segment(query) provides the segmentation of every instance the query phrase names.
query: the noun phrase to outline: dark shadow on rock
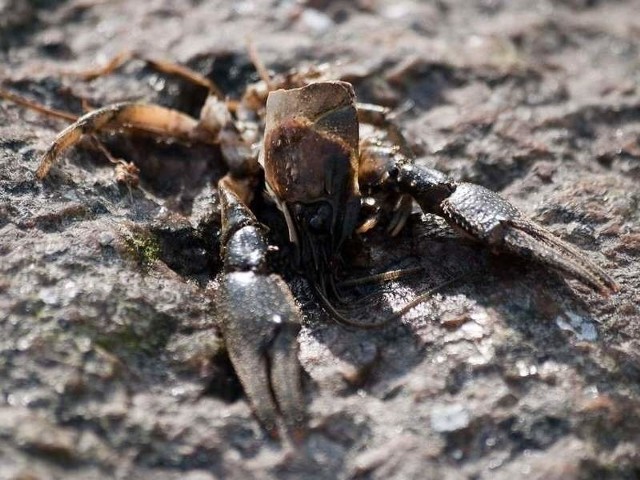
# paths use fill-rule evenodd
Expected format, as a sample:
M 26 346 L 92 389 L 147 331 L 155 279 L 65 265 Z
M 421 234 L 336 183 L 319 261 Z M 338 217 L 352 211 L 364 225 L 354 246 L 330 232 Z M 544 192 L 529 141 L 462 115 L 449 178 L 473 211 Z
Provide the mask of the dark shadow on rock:
M 232 403 L 240 399 L 244 395 L 242 386 L 234 370 L 230 360 L 226 352 L 220 352 L 211 359 L 211 366 L 206 383 L 201 395 L 210 395 L 220 399 L 228 403 Z
M 148 138 L 128 136 L 118 136 L 107 144 L 113 155 L 134 163 L 140 170 L 141 186 L 160 199 L 164 201 L 164 205 L 169 209 L 188 216 L 191 212 L 193 200 L 206 186 L 215 185 L 226 169 L 218 148 L 183 144 L 175 142 L 167 143 Z

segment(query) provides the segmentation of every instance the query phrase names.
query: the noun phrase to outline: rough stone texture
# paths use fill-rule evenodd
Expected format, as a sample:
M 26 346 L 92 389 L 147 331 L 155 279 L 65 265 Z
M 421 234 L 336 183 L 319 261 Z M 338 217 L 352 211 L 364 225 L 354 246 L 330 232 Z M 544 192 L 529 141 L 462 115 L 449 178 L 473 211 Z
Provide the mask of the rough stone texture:
M 309 437 L 294 451 L 266 437 L 256 424 L 224 358 L 212 304 L 219 264 L 216 238 L 219 222 L 214 182 L 222 173 L 215 150 L 116 135 L 106 140 L 113 152 L 141 166 L 142 188 L 131 192 L 114 184 L 112 166 L 92 148 L 76 148 L 43 184 L 33 179 L 39 156 L 65 124 L 2 101 L 0 108 L 0 479 L 150 478 L 196 480 L 219 478 L 638 478 L 640 474 L 640 224 L 640 21 L 638 1 L 510 0 L 411 2 L 153 0 L 145 2 L 66 0 L 0 1 L 0 75 L 5 87 L 50 106 L 81 113 L 83 100 L 95 106 L 128 99 L 145 99 L 196 113 L 205 92 L 132 61 L 111 75 L 84 82 L 61 73 L 95 66 L 127 48 L 146 56 L 180 61 L 215 79 L 233 97 L 255 76 L 244 47 L 249 33 L 267 65 L 276 71 L 322 60 L 337 64 L 338 75 L 353 82 L 361 99 L 401 109 L 401 122 L 421 160 L 454 176 L 499 190 L 536 220 L 582 248 L 618 280 L 622 292 L 606 299 L 537 266 L 494 256 L 475 246 L 437 236 L 416 215 L 397 241 L 376 232 L 362 245 L 377 270 L 421 263 L 428 273 L 394 282 L 384 295 L 390 307 L 400 305 L 427 287 L 469 271 L 469 281 L 447 288 L 405 316 L 396 326 L 379 332 L 346 331 L 325 317 L 301 281 L 295 284 L 306 318 L 299 338 L 311 419 Z

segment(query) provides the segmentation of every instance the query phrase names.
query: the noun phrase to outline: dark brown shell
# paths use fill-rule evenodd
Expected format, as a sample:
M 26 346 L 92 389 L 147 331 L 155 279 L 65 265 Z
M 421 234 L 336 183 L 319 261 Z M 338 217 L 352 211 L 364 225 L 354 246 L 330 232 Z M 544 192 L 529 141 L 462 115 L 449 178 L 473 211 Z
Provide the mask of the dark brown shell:
M 359 196 L 357 177 L 358 161 L 358 124 L 353 87 L 345 82 L 322 82 L 295 89 L 274 91 L 268 96 L 263 159 L 266 181 L 280 202 L 297 202 L 307 203 L 322 200 L 332 203 L 344 201 L 347 197 Z

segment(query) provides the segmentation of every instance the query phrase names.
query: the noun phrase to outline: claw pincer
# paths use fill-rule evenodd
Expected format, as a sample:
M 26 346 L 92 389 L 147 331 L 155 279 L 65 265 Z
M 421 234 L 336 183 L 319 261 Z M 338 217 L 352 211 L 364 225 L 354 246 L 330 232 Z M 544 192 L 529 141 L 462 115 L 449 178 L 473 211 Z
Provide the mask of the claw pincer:
M 267 262 L 268 247 L 263 228 L 228 184 L 223 179 L 220 183 L 223 222 L 222 235 L 224 270 L 221 276 L 217 305 L 220 322 L 229 356 L 256 416 L 265 428 L 276 437 L 280 431 L 300 430 L 305 421 L 305 409 L 301 386 L 301 368 L 298 361 L 297 335 L 300 327 L 300 314 L 290 290 L 279 276 L 269 272 Z

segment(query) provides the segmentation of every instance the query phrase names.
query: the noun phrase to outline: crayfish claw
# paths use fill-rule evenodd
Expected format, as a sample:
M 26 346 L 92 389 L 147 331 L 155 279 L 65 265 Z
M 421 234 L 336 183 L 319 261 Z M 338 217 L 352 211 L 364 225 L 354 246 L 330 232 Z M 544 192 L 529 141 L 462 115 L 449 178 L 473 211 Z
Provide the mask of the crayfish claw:
M 257 419 L 271 435 L 289 437 L 292 430 L 298 430 L 304 426 L 305 412 L 301 378 L 302 370 L 298 360 L 298 348 L 297 337 L 300 327 L 301 313 L 288 286 L 279 275 L 270 272 L 267 260 L 269 249 L 264 228 L 255 218 L 241 197 L 242 185 L 230 178 L 223 178 L 219 183 L 223 222 L 221 239 L 224 270 L 221 274 L 217 302 L 218 319 L 229 356 Z
M 574 246 L 562 240 L 540 225 L 528 219 L 517 209 L 498 194 L 479 185 L 463 183 L 458 185 L 453 193 L 441 203 L 442 214 L 448 221 L 460 230 L 494 249 L 497 253 L 506 252 L 525 258 L 529 258 L 557 270 L 566 275 L 574 278 L 605 295 L 617 291 L 618 287 L 614 280 L 601 268 L 596 265 Z
M 257 419 L 272 436 L 277 437 L 280 431 L 288 432 L 304 425 L 305 415 L 301 378 L 301 367 L 298 360 L 297 334 L 300 327 L 300 313 L 286 284 L 276 274 L 262 275 L 251 272 L 234 272 L 223 275 L 218 300 L 218 312 L 223 335 L 230 358 Z

